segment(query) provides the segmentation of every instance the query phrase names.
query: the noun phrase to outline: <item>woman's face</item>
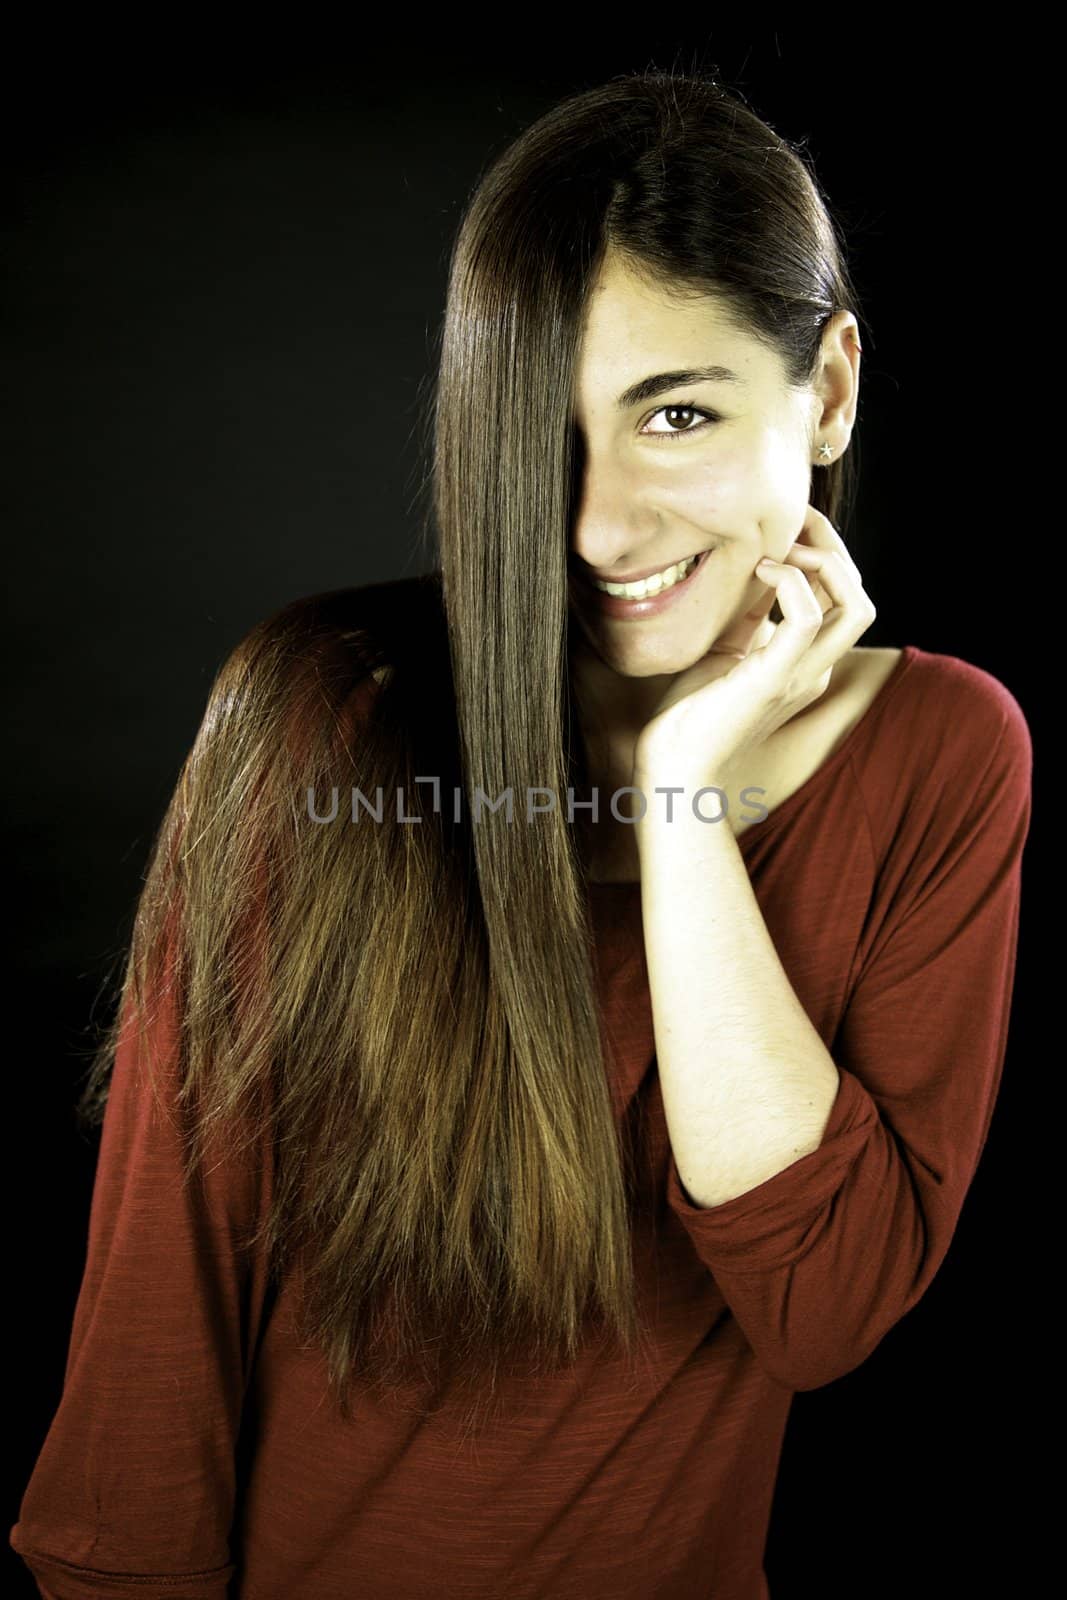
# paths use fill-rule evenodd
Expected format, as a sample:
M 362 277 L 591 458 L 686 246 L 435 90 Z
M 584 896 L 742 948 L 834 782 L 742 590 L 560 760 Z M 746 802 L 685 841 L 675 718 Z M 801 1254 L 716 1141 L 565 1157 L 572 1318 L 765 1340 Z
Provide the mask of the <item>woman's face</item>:
M 603 664 L 627 678 L 674 674 L 694 664 L 757 606 L 767 611 L 774 597 L 753 572 L 763 555 L 781 560 L 799 534 L 810 501 L 812 464 L 818 442 L 831 442 L 836 459 L 845 447 L 855 412 L 856 324 L 850 313 L 838 313 L 824 332 L 822 368 L 812 390 L 790 391 L 779 358 L 731 324 L 720 302 L 710 297 L 685 302 L 668 300 L 609 254 L 588 306 L 576 377 L 574 418 L 585 459 L 571 541 L 570 601 L 584 638 Z M 621 614 L 602 609 L 586 580 L 592 575 L 618 583 L 701 554 L 701 563 L 676 592 L 662 590 L 653 603 Z M 714 364 L 737 375 L 669 383 L 655 393 L 621 400 L 626 390 L 652 375 L 689 371 Z

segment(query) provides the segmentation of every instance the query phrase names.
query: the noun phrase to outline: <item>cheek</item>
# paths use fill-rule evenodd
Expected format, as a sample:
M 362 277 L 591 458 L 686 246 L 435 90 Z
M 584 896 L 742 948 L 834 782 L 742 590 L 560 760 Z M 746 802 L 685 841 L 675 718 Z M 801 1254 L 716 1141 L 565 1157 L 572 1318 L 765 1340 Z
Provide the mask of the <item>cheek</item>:
M 777 499 L 792 501 L 799 492 L 806 503 L 810 468 L 804 443 L 792 430 L 774 428 L 766 430 L 762 437 L 758 461 L 754 463 L 754 469 L 761 481 L 765 493 Z
M 729 518 L 734 511 L 758 494 L 759 486 L 758 474 L 754 471 L 751 459 L 738 450 L 717 452 L 713 462 L 704 462 L 688 476 L 688 492 L 691 502 L 699 504 L 703 515 L 715 518 L 724 517 Z

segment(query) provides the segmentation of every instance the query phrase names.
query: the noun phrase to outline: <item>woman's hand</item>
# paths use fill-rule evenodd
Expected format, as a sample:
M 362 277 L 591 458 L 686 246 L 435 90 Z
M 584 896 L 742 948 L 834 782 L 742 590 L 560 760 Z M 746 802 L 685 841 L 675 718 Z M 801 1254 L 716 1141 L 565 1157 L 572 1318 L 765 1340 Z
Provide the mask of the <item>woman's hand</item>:
M 754 575 L 769 586 L 766 602 L 747 614 L 741 628 L 729 630 L 699 662 L 676 677 L 652 719 L 644 726 L 635 746 L 634 783 L 639 786 L 641 773 L 673 783 L 689 781 L 698 787 L 720 781 L 729 765 L 735 768 L 746 753 L 822 695 L 829 685 L 832 668 L 869 628 L 877 613 L 848 549 L 828 519 L 810 504 L 801 530 L 784 563 L 758 564 Z M 766 645 L 749 649 L 776 597 L 783 616 Z

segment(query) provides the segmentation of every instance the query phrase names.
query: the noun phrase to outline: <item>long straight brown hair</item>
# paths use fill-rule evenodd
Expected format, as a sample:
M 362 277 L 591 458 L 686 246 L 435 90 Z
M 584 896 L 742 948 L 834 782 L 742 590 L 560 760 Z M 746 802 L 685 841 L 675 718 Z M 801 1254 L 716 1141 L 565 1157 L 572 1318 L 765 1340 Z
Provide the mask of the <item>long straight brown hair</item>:
M 857 305 L 831 219 L 803 156 L 706 71 L 643 71 L 576 94 L 550 109 L 495 159 L 471 195 L 453 249 L 429 442 L 426 523 L 439 567 L 425 577 L 303 598 L 252 629 L 223 663 L 150 856 L 116 1006 L 77 1107 L 84 1128 L 102 1120 L 116 1049 L 137 1049 L 183 1130 L 190 1183 L 209 1148 L 231 1160 L 271 1158 L 275 1177 L 269 1212 L 244 1247 L 268 1249 L 275 1280 L 299 1267 L 302 1338 L 326 1352 L 330 1383 L 347 1417 L 355 1382 L 427 1400 L 447 1372 L 470 1400 L 467 1425 L 491 1408 L 501 1367 L 523 1359 L 527 1378 L 569 1364 L 596 1325 L 632 1359 L 644 1333 L 635 1309 L 631 1246 L 636 1144 L 618 1131 L 598 1007 L 583 832 L 567 820 L 563 797 L 588 795 L 588 766 L 571 687 L 567 552 L 583 461 L 571 404 L 586 301 L 606 250 L 618 251 L 668 294 L 711 295 L 782 359 L 789 385 L 811 383 L 827 319 Z M 850 453 L 814 475 L 811 500 L 836 522 L 850 492 Z M 470 813 L 476 788 L 494 800 L 511 790 L 516 808 Z M 526 795 L 548 789 L 561 803 L 527 822 Z M 354 787 L 371 805 L 382 791 L 382 821 L 347 803 Z M 334 822 L 319 822 L 334 788 L 344 797 Z

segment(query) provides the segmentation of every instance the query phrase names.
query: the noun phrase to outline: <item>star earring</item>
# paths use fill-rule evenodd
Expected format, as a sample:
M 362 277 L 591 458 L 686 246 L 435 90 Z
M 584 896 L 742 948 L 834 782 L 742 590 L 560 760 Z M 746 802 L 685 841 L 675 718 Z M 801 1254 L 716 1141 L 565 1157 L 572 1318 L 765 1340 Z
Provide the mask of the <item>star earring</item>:
M 829 443 L 823 442 L 819 447 L 819 455 L 823 461 L 831 461 L 833 453 L 832 448 Z

